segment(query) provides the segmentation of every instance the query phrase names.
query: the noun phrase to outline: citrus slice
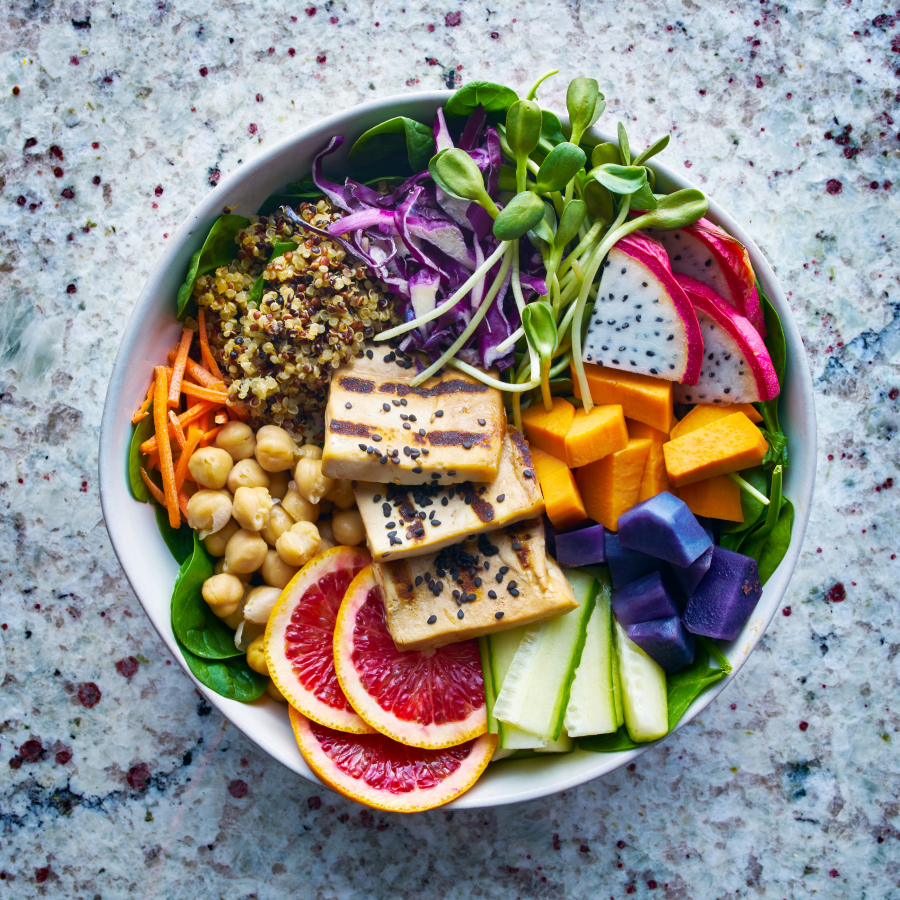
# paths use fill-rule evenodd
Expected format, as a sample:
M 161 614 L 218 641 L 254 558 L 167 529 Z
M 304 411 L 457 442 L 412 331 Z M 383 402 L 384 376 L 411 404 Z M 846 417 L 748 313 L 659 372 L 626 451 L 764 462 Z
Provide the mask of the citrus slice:
M 353 711 L 336 678 L 333 650 L 333 636 L 336 618 L 344 594 L 355 577 L 371 560 L 365 548 L 341 546 L 330 549 L 315 557 L 300 570 L 286 586 L 268 620 L 264 642 L 267 664 L 272 680 L 290 704 L 315 722 L 344 732 L 367 733 L 373 730 Z
M 486 732 L 487 722 L 483 676 L 477 640 L 470 640 L 424 651 L 398 651 L 389 633 L 381 592 L 369 565 L 359 573 L 347 590 L 338 615 L 334 637 L 334 655 L 338 681 L 354 710 L 375 730 L 403 744 L 420 748 L 438 749 L 461 744 Z
M 380 734 L 352 735 L 330 729 L 308 719 L 294 709 L 290 709 L 291 723 L 301 752 L 308 765 L 323 782 L 348 798 L 377 809 L 399 812 L 417 812 L 437 807 L 458 797 L 475 783 L 489 762 L 497 744 L 497 735 L 486 734 L 457 746 L 435 750 L 408 747 Z

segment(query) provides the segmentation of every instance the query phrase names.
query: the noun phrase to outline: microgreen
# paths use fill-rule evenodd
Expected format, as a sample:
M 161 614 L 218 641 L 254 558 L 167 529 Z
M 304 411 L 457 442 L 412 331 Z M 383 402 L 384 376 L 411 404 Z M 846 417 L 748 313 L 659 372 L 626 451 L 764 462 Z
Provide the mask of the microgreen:
M 587 156 L 582 149 L 573 143 L 569 142 L 563 142 L 554 148 L 547 156 L 541 165 L 537 174 L 535 190 L 540 193 L 548 193 L 563 190 L 583 166 Z
M 568 86 L 566 98 L 566 105 L 570 120 L 572 132 L 571 140 L 575 144 L 579 144 L 584 133 L 596 123 L 605 108 L 605 102 L 603 96 L 599 91 L 599 85 L 595 79 L 579 77 L 572 80 Z
M 512 241 L 522 237 L 544 220 L 544 209 L 545 205 L 536 194 L 528 191 L 524 191 L 515 196 L 497 216 L 493 226 L 494 237 L 502 241 Z
M 434 156 L 428 163 L 428 170 L 435 182 L 447 193 L 457 198 L 477 203 L 495 219 L 500 211 L 487 192 L 481 171 L 468 153 L 459 149 L 448 149 Z

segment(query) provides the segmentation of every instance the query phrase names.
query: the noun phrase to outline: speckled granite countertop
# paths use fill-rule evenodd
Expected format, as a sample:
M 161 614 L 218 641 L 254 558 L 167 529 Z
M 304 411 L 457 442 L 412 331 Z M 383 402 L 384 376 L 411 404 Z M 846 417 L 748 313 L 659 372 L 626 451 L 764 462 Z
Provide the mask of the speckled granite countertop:
M 900 12 L 874 0 L 721 3 L 663 0 L 640 4 L 475 2 L 276 4 L 8 0 L 0 17 L 0 622 L 0 897 L 356 897 L 779 898 L 821 895 L 885 900 L 900 897 L 898 717 L 897 513 L 900 302 L 897 265 L 900 113 Z M 632 766 L 566 794 L 494 811 L 436 812 L 407 818 L 372 813 L 289 775 L 201 702 L 150 627 L 110 548 L 97 495 L 97 440 L 106 384 L 123 327 L 149 269 L 192 206 L 225 175 L 265 146 L 326 113 L 372 97 L 484 78 L 521 85 L 557 64 L 566 76 L 546 85 L 541 97 L 561 107 L 563 86 L 573 74 L 596 75 L 610 103 L 604 122 L 626 117 L 636 144 L 670 132 L 666 162 L 685 167 L 753 233 L 781 278 L 806 341 L 816 388 L 820 435 L 817 496 L 804 551 L 781 612 L 738 679 L 703 716 Z

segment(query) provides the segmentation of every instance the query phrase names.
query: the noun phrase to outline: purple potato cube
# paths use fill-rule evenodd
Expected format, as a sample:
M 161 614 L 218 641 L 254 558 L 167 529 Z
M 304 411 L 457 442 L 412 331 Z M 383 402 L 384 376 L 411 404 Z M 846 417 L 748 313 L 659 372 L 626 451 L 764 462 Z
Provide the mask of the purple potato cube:
M 751 558 L 715 545 L 710 567 L 706 575 L 689 600 L 682 618 L 683 625 L 694 634 L 730 641 L 736 637 L 754 609 L 762 593 L 757 562 Z
M 544 527 L 545 541 L 547 552 L 551 557 L 556 558 L 556 539 L 558 532 L 546 515 L 542 516 Z
M 679 618 L 675 616 L 631 625 L 627 629 L 628 637 L 669 674 L 676 672 L 693 662 L 695 654 L 695 637 L 684 629 Z
M 605 529 L 603 525 L 598 524 L 556 536 L 556 558 L 559 565 L 570 567 L 599 564 L 606 561 L 604 538 Z
M 605 535 L 605 552 L 607 565 L 609 566 L 613 589 L 622 588 L 652 572 L 661 570 L 665 565 L 663 561 L 655 557 L 622 547 L 617 533 L 606 530 Z
M 678 566 L 687 567 L 712 545 L 711 539 L 684 502 L 669 492 L 663 492 L 638 504 L 619 517 L 617 528 L 620 542 L 623 547 L 656 556 Z
M 623 626 L 681 615 L 680 611 L 672 594 L 666 586 L 659 572 L 655 572 L 612 592 L 612 609 L 617 621 Z
M 690 598 L 707 573 L 711 565 L 714 547 L 710 546 L 702 555 L 687 567 L 672 566 L 673 573 L 687 597 Z

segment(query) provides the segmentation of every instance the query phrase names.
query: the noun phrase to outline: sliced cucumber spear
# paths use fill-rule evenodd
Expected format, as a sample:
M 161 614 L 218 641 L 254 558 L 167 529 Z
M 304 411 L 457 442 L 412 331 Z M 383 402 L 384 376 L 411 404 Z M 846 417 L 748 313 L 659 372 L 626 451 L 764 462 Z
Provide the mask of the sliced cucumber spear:
M 667 688 L 664 670 L 641 649 L 629 639 L 625 630 L 615 621 L 615 637 L 619 663 L 625 723 L 629 735 L 634 742 L 649 742 L 665 736 L 668 731 Z
M 622 688 L 620 674 L 618 654 L 614 640 L 611 647 L 612 664 L 613 690 L 615 708 L 616 726 L 617 731 L 624 723 L 624 710 L 622 698 Z M 611 626 L 611 634 L 613 630 Z
M 549 740 L 557 740 L 560 735 L 575 672 L 580 662 L 586 634 L 586 626 L 595 605 L 598 588 L 594 575 L 570 569 L 566 576 L 574 591 L 579 607 L 557 618 L 528 627 L 510 663 L 492 711 L 498 720 Z
M 536 753 L 542 754 L 555 753 L 568 753 L 574 750 L 574 740 L 568 735 L 564 729 L 557 740 L 548 742 L 544 747 L 536 748 Z
M 575 674 L 564 722 L 566 734 L 574 737 L 610 733 L 618 729 L 613 683 L 613 668 L 616 663 L 612 642 L 611 601 L 611 583 L 608 570 L 604 567 L 593 570 L 599 586 L 595 607 L 588 622 L 585 642 L 580 663 Z

